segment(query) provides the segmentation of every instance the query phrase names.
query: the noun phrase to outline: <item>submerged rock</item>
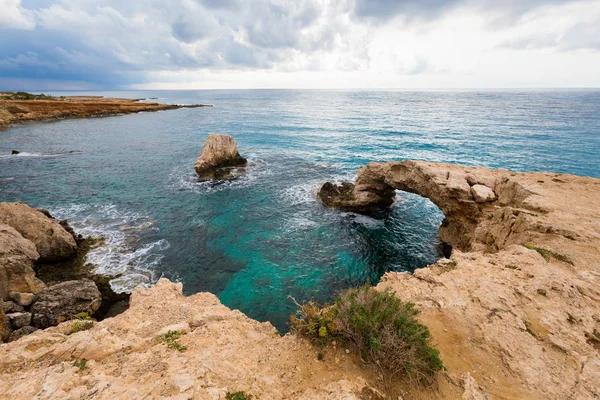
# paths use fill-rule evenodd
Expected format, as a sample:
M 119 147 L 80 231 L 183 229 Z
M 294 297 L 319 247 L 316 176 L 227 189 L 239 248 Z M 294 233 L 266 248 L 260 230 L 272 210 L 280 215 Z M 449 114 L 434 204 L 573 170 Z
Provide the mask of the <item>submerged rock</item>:
M 0 222 L 10 226 L 20 233 L 24 238 L 29 240 L 34 243 L 39 255 L 40 261 L 49 261 L 69 258 L 73 256 L 77 248 L 77 245 L 73 236 L 62 227 L 59 222 L 49 217 L 41 212 L 21 203 L 0 203 Z
M 85 312 L 91 315 L 98 310 L 101 304 L 101 295 L 95 283 L 89 279 L 63 282 L 49 287 L 40 292 L 32 306 L 31 311 L 33 315 L 32 324 L 39 328 L 46 328 L 75 317 L 77 314 Z
M 247 160 L 239 154 L 235 140 L 230 135 L 216 134 L 210 134 L 206 140 L 201 153 L 195 164 L 195 169 L 201 180 L 220 179 L 228 179 L 234 171 L 231 167 L 239 167 L 247 165 Z

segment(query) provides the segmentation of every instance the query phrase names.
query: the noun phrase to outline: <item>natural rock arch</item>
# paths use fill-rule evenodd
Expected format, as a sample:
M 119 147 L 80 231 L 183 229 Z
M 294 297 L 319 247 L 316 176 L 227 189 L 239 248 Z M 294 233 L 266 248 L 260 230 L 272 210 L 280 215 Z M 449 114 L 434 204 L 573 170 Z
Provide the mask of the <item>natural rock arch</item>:
M 355 184 L 345 183 L 339 185 L 325 183 L 317 195 L 325 205 L 345 210 L 366 213 L 389 206 L 393 203 L 396 190 L 414 193 L 429 199 L 441 209 L 445 216 L 439 231 L 440 237 L 444 242 L 462 251 L 480 250 L 489 251 L 496 251 L 511 243 L 525 243 L 538 229 L 527 222 L 531 212 L 544 213 L 550 211 L 540 206 L 534 194 L 512 178 L 515 174 L 508 171 L 456 165 L 407 160 L 402 162 L 372 163 L 360 168 Z

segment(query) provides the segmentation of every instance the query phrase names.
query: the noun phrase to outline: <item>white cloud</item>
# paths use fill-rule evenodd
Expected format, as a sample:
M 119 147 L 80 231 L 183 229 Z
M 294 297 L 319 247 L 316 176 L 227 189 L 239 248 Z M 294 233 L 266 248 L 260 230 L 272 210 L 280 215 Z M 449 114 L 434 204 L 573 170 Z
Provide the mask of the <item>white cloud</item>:
M 21 8 L 21 0 L 0 0 L 0 29 L 33 29 L 35 26 L 33 19 L 28 11 Z
M 58 87 L 64 82 L 81 82 L 82 87 L 209 88 L 220 87 L 369 87 L 377 88 L 546 86 L 600 86 L 600 77 L 596 72 L 600 66 L 600 1 L 530 0 L 503 2 L 488 0 L 433 0 L 429 2 L 385 0 L 266 0 L 249 2 L 240 0 L 141 0 L 133 2 L 118 0 L 26 0 L 27 7 L 18 0 L 0 0 L 0 7 L 8 12 L 0 14 L 0 73 L 7 81 L 45 78 L 45 82 L 55 81 Z

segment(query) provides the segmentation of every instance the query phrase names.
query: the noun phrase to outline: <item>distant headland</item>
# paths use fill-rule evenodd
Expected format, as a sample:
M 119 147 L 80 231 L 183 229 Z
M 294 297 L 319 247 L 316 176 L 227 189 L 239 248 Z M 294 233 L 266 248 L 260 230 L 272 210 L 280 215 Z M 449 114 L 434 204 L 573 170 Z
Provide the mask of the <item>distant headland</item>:
M 186 105 L 166 104 L 161 104 L 153 102 L 142 102 L 142 99 L 106 98 L 99 96 L 52 96 L 43 94 L 33 94 L 25 92 L 0 92 L 0 130 L 5 129 L 16 123 L 39 121 L 47 121 L 67 119 L 111 116 L 143 112 L 151 112 L 184 108 L 212 107 L 211 105 L 197 104 Z

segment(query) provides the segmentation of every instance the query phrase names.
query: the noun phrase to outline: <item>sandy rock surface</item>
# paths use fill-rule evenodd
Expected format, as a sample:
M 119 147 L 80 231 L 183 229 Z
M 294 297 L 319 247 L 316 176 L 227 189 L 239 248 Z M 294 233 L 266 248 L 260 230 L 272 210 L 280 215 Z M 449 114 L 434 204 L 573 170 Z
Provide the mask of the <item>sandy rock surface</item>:
M 335 356 L 342 360 L 336 364 L 334 360 L 318 361 L 315 348 L 293 336 L 281 337 L 271 325 L 251 320 L 238 311 L 233 311 L 222 305 L 213 294 L 201 293 L 188 297 L 182 296 L 182 286 L 163 279 L 150 289 L 137 289 L 132 295 L 130 309 L 119 316 L 102 321 L 89 330 L 67 335 L 73 322 L 65 322 L 57 327 L 35 332 L 9 344 L 0 345 L 0 392 L 12 399 L 78 399 L 82 398 L 117 399 L 163 398 L 168 399 L 224 399 L 227 392 L 244 391 L 258 398 L 273 399 L 358 399 L 368 386 L 362 371 L 344 351 Z M 157 337 L 174 329 L 186 333 L 177 341 L 187 349 L 182 352 L 168 346 Z M 84 359 L 88 361 L 82 371 L 72 363 Z

